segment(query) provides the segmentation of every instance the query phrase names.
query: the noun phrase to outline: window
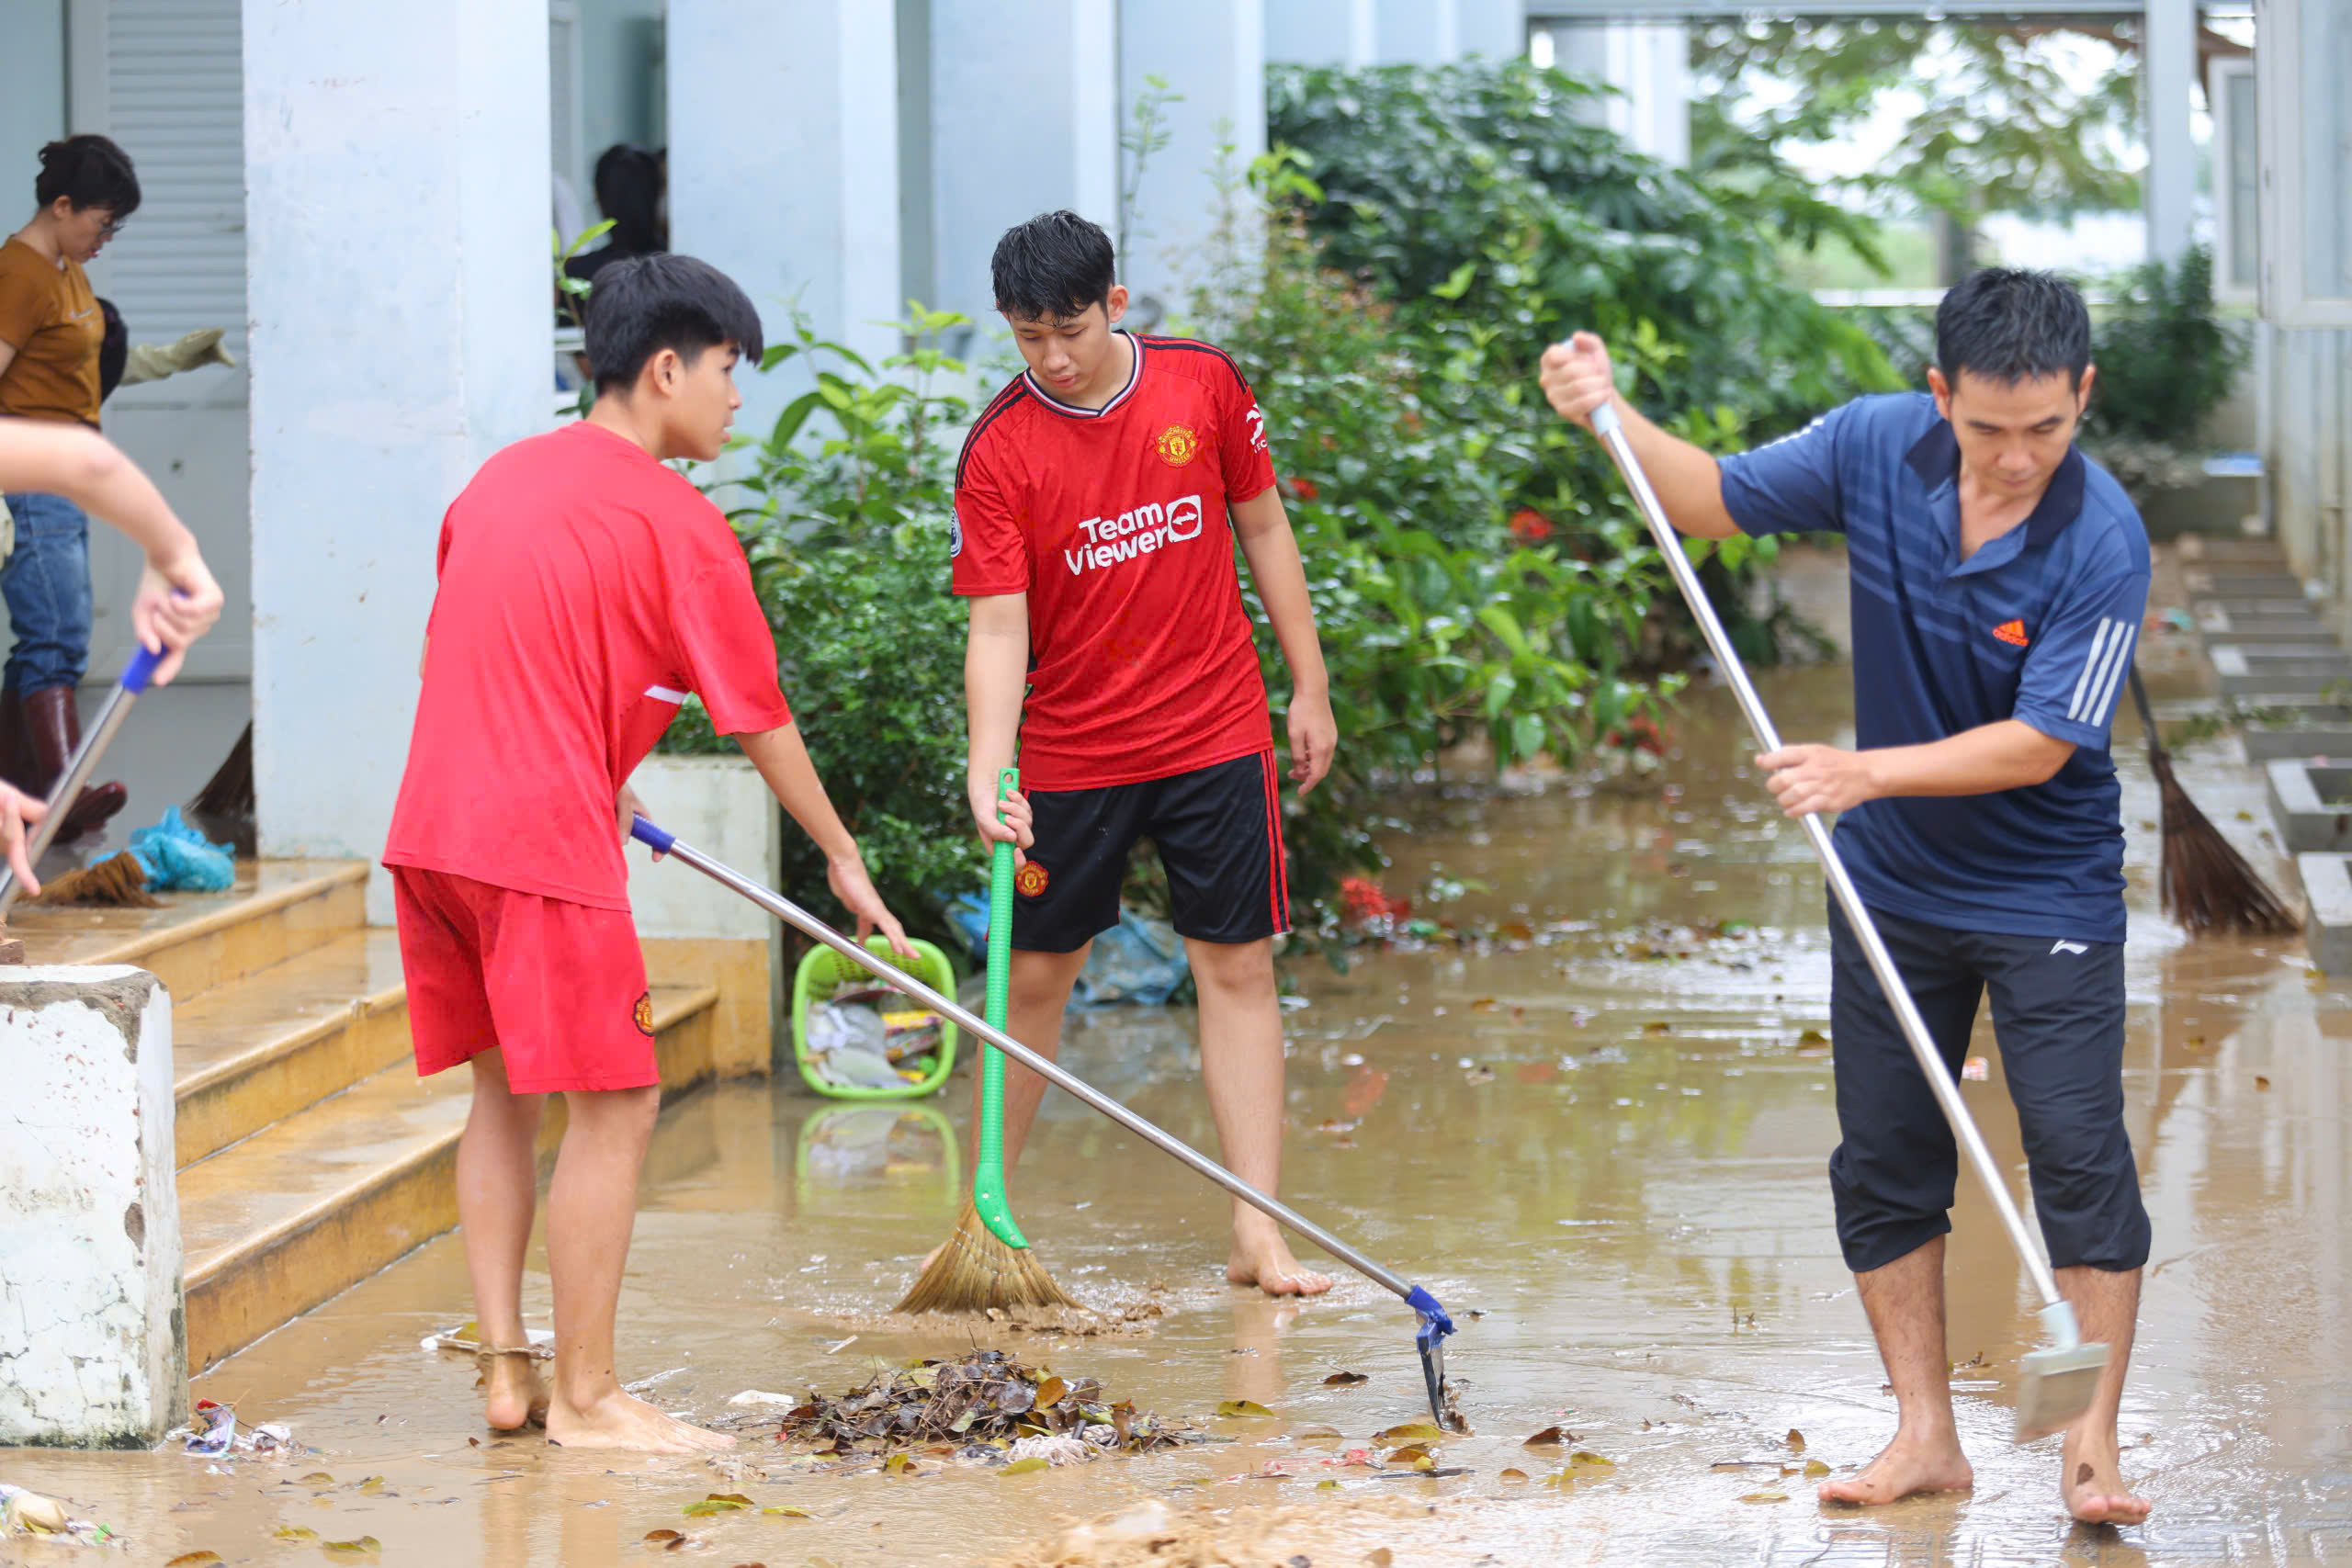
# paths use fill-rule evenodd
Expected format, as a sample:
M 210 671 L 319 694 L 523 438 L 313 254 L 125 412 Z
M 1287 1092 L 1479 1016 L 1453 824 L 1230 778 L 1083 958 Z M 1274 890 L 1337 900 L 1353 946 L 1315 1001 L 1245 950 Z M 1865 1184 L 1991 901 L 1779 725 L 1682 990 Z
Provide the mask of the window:
M 2352 328 L 2352 186 L 2345 177 L 2352 164 L 2352 107 L 2342 88 L 2352 76 L 2352 10 L 2340 0 L 2256 0 L 2256 51 L 2261 309 L 2264 319 L 2287 327 Z
M 2255 69 L 2251 57 L 2215 57 L 2208 70 L 2207 93 L 2213 123 L 2211 158 L 2215 222 L 2213 285 L 2217 300 L 2243 305 L 2256 300 L 2258 288 L 2259 173 Z

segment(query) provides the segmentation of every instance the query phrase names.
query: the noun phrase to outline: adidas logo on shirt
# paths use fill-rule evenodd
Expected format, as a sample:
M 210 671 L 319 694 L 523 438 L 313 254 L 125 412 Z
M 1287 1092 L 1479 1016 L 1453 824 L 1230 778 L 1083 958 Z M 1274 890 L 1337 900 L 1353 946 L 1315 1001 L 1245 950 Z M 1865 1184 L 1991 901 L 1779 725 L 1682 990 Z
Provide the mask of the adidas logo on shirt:
M 1109 567 L 1159 549 L 1162 546 L 1188 541 L 1200 536 L 1203 525 L 1202 498 L 1195 493 L 1165 504 L 1149 502 L 1108 519 L 1091 518 L 1079 524 L 1087 542 L 1063 552 L 1072 576 Z
M 1993 634 L 1998 639 L 2017 647 L 2025 647 L 2029 645 L 2029 638 L 2021 620 L 2012 619 L 1996 627 Z

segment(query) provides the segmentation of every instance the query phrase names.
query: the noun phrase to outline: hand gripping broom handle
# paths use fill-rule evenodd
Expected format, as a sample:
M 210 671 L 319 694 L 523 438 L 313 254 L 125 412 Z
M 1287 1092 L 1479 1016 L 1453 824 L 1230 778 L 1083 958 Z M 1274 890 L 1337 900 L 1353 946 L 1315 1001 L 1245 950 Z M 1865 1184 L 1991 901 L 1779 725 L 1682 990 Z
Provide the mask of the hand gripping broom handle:
M 974 1209 L 992 1235 L 1011 1247 L 1026 1249 L 1029 1245 L 1012 1216 L 1005 1190 L 1002 1146 L 1004 1069 L 1002 1052 L 984 1043 L 981 1048 L 981 1089 L 973 1190 Z M 989 914 L 987 934 L 985 1021 L 1001 1032 L 1008 1021 L 1010 934 L 1015 890 L 1014 844 L 1001 840 L 992 845 Z M 997 792 L 1000 799 L 1018 790 L 1018 770 L 1008 768 L 1000 771 Z
M 781 895 L 752 881 L 685 843 L 641 816 L 635 818 L 631 836 L 660 852 L 671 855 L 763 908 L 971 1033 L 1299 1235 L 1404 1300 L 1442 1334 L 1453 1332 L 1451 1319 L 1430 1293 L 1379 1265 L 1321 1227 L 1227 1170 L 944 995 L 831 929 Z
M 49 795 L 47 814 L 32 829 L 27 846 L 27 863 L 36 866 L 60 832 L 69 810 L 96 770 L 97 762 L 139 696 L 146 692 L 163 656 L 141 646 L 135 650 L 120 679 Z M 12 872 L 0 866 L 0 917 L 18 900 L 24 889 Z
M 1830 831 L 1817 813 L 1802 817 L 1803 829 L 1821 862 L 1831 890 L 1844 912 L 1945 1116 L 1997 1211 L 2042 1300 L 2044 1317 L 2064 1344 L 2078 1339 L 2073 1319 L 2038 1242 L 2030 1232 L 1928 1032 L 1911 996 L 1870 914 L 1834 847 Z M 1622 426 L 1612 404 L 1594 410 L 1591 423 L 1637 502 L 1675 581 L 1763 751 L 1778 751 L 1782 742 L 1716 615 Z M 2053 1309 L 2064 1311 L 2064 1329 L 2052 1321 Z

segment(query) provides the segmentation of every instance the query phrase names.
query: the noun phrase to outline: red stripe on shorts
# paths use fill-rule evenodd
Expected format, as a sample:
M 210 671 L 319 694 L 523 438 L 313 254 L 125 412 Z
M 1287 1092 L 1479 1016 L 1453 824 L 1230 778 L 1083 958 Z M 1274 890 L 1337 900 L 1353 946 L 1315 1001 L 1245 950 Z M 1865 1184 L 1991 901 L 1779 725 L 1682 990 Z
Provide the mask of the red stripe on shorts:
M 1283 850 L 1278 788 L 1274 754 L 1270 749 L 1261 754 L 1261 770 L 1266 787 L 1268 842 L 1270 860 L 1270 899 L 1274 929 L 1278 933 L 1287 928 L 1287 888 Z

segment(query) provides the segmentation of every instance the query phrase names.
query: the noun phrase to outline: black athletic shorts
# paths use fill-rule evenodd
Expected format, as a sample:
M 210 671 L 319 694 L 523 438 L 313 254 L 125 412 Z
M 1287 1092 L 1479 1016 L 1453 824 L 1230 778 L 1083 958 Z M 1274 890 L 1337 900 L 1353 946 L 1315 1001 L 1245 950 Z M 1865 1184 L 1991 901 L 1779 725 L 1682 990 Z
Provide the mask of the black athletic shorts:
M 1119 895 L 1132 851 L 1140 839 L 1153 840 L 1167 874 L 1173 926 L 1180 936 L 1240 945 L 1289 931 L 1287 882 L 1280 835 L 1280 805 L 1274 755 L 1270 750 L 1170 777 L 1092 789 L 1025 792 L 1034 810 L 1035 843 L 1018 877 L 1011 944 L 1019 951 L 1072 953 L 1119 921 Z
M 2034 1207 L 2053 1266 L 2129 1270 L 2145 1264 L 2152 1239 L 2125 1122 L 2120 1068 L 2126 1021 L 2121 944 L 1956 931 L 1874 910 L 1873 919 L 1947 1066 L 1959 1076 L 1981 998 L 1988 992 L 2004 1075 L 2018 1115 Z M 1848 1266 L 1858 1273 L 1881 1268 L 1949 1231 L 1958 1162 L 1957 1145 L 1850 927 L 1833 897 L 1829 911 L 1833 951 L 1832 1053 L 1841 1143 L 1828 1162 L 1838 1234 Z

